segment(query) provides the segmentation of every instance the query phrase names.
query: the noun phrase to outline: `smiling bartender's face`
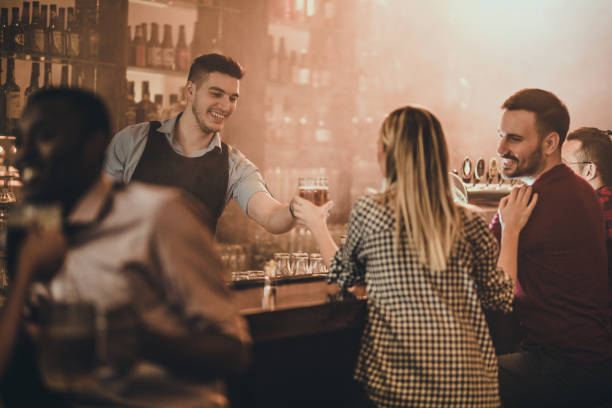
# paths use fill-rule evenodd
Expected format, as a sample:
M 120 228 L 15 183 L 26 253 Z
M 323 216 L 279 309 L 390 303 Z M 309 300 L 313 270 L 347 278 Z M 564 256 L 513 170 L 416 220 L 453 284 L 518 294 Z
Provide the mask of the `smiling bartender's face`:
M 187 87 L 187 97 L 193 113 L 201 130 L 207 134 L 218 132 L 222 130 L 226 122 L 235 110 L 239 96 L 239 80 L 223 73 L 217 72 L 210 72 L 198 88 L 194 82 L 188 82 Z

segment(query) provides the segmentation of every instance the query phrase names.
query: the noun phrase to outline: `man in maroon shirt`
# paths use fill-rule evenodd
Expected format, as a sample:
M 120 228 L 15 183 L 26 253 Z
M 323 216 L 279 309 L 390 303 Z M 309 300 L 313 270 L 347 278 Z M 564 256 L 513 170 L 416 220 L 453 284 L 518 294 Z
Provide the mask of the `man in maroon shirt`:
M 507 99 L 502 106 L 504 110 L 500 125 L 498 153 L 502 159 L 502 175 L 506 178 L 516 178 L 532 186 L 540 199 L 520 236 L 518 254 L 518 280 L 515 290 L 515 303 L 522 330 L 521 352 L 499 356 L 500 393 L 504 407 L 588 407 L 606 398 L 612 387 L 612 332 L 608 310 L 608 282 L 603 213 L 596 194 L 587 182 L 561 162 L 561 148 L 569 127 L 569 114 L 564 104 L 552 93 L 537 89 L 523 89 Z M 495 216 L 490 227 L 499 239 L 503 220 Z
M 584 127 L 570 133 L 562 146 L 562 161 L 575 172 L 589 182 L 597 194 L 603 209 L 606 222 L 606 234 L 608 258 L 608 271 L 610 287 L 610 304 L 612 312 L 612 140 L 608 134 L 596 128 L 590 127 Z

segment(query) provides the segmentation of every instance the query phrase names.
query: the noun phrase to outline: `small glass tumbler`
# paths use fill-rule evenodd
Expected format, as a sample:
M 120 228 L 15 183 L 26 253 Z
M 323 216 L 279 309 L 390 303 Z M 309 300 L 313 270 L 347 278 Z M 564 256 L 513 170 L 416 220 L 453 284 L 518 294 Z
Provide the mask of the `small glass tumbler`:
M 328 270 L 324 263 L 323 259 L 321 255 L 317 253 L 310 254 L 310 265 L 309 263 L 310 273 L 313 275 L 322 276 L 327 274 Z
M 310 274 L 309 262 L 309 258 L 307 253 L 300 252 L 292 253 L 292 271 L 294 276 L 305 275 Z
M 277 279 L 285 277 L 292 275 L 290 261 L 290 257 L 289 253 L 274 253 L 274 259 L 276 263 L 276 267 L 275 278 Z

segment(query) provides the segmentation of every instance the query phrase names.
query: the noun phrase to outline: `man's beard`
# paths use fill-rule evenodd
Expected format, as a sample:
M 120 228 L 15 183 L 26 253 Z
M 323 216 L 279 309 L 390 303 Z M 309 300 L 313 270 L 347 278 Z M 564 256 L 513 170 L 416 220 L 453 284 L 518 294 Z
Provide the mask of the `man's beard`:
M 208 134 L 212 133 L 216 133 L 216 131 L 211 129 L 210 128 L 206 126 L 205 121 L 201 119 L 199 115 L 200 115 L 199 112 L 194 104 L 193 106 L 192 104 L 192 112 L 194 116 L 199 127 L 203 133 Z
M 503 155 L 502 158 L 511 159 L 516 163 L 516 167 L 512 173 L 508 174 L 502 171 L 503 178 L 510 179 L 528 176 L 532 176 L 537 174 L 542 166 L 543 157 L 542 156 L 542 142 L 540 141 L 537 146 L 533 153 L 522 163 L 516 157 L 509 154 Z

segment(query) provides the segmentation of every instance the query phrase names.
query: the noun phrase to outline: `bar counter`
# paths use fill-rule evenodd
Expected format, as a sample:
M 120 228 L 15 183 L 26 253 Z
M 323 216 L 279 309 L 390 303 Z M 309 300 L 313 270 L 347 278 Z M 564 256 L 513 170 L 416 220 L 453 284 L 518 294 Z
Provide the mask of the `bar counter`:
M 323 407 L 364 406 L 363 395 L 359 386 L 351 379 L 366 315 L 366 301 L 341 292 L 337 286 L 321 280 L 282 283 L 276 286 L 276 301 L 272 307 L 263 307 L 264 286 L 233 288 L 235 299 L 248 323 L 253 340 L 251 364 L 244 375 L 229 379 L 229 391 L 232 407 Z

